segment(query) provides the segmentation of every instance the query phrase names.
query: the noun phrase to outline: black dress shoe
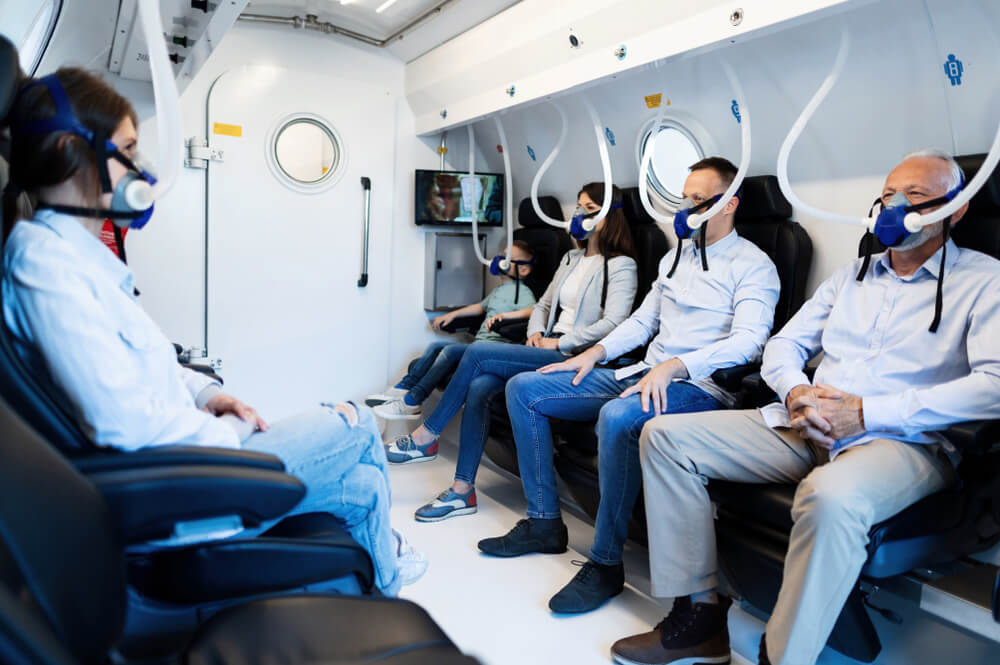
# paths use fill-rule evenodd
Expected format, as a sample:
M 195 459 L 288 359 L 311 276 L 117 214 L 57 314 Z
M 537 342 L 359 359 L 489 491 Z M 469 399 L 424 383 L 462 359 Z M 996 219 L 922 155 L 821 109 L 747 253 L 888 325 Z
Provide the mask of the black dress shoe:
M 501 557 L 514 557 L 530 553 L 543 553 L 560 554 L 566 551 L 568 543 L 568 533 L 565 525 L 560 519 L 544 520 L 531 518 L 520 520 L 514 528 L 504 536 L 481 540 L 478 544 L 479 549 L 486 554 Z
M 759 652 L 758 659 L 758 665 L 771 665 L 768 657 L 766 645 L 766 635 L 762 634 L 760 642 Z
M 603 565 L 588 561 L 582 563 L 581 569 L 569 583 L 550 599 L 548 608 L 557 613 L 584 613 L 596 609 L 608 600 L 622 592 L 624 587 L 624 569 L 622 564 L 612 565 Z M 573 564 L 580 564 L 575 560 Z

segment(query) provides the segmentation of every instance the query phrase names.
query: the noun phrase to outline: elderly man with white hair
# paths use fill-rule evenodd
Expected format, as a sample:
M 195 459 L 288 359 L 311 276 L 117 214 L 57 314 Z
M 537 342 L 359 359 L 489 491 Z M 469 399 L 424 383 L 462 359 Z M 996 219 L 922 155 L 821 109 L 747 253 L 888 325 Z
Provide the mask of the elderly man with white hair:
M 778 600 L 761 641 L 759 663 L 806 665 L 815 663 L 866 560 L 867 535 L 871 527 L 954 482 L 958 454 L 937 431 L 960 421 L 1000 416 L 1000 260 L 954 245 L 947 232 L 968 210 L 965 205 L 949 218 L 909 235 L 902 232 L 888 252 L 852 262 L 831 276 L 764 349 L 762 376 L 782 400 L 759 410 L 725 411 L 660 416 L 645 425 L 640 444 L 649 531 L 652 587 L 655 596 L 676 598 L 671 614 L 651 632 L 620 640 L 611 648 L 616 660 L 629 664 L 729 663 L 730 657 L 726 612 L 731 601 L 716 594 L 717 566 L 712 508 L 705 481 L 712 478 L 751 483 L 798 483 L 792 510 L 793 526 Z M 882 206 L 926 213 L 948 202 L 962 187 L 962 173 L 952 157 L 934 150 L 910 154 L 887 176 L 881 198 Z M 807 361 L 824 353 L 812 382 L 803 371 Z

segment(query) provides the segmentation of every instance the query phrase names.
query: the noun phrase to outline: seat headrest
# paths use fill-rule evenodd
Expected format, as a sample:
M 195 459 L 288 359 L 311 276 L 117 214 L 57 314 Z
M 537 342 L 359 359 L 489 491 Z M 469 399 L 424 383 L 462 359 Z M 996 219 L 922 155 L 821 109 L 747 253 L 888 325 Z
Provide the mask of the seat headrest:
M 991 175 L 980 191 L 970 200 L 970 213 L 996 215 L 1000 210 L 1000 168 L 997 168 Z M 956 156 L 955 159 L 964 172 L 966 182 L 970 181 L 975 175 L 985 159 L 986 154 Z
M 629 224 L 633 226 L 638 225 L 654 224 L 655 220 L 646 211 L 642 204 L 638 187 L 630 187 L 621 189 L 622 194 L 623 212 Z
M 16 47 L 6 37 L 0 36 L 0 120 L 6 117 L 16 95 L 20 78 L 20 69 Z
M 530 198 L 526 198 L 521 201 L 518 211 L 518 221 L 521 227 L 526 228 L 555 228 L 546 223 L 536 214 Z M 562 221 L 564 221 L 563 211 L 559 202 L 554 196 L 539 196 L 538 202 L 541 209 L 548 217 Z
M 762 220 L 787 219 L 791 218 L 793 213 L 792 207 L 781 191 L 776 176 L 770 175 L 746 177 L 741 185 L 742 195 L 736 213 L 736 222 L 750 222 Z

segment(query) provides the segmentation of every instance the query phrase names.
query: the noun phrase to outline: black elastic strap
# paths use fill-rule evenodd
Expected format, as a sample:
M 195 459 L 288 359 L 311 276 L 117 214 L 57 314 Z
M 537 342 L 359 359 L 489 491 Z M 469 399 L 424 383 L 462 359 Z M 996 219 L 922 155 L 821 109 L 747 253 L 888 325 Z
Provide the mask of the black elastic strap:
M 683 242 L 682 238 L 678 237 L 678 244 L 676 249 L 674 261 L 671 268 L 667 275 L 667 279 L 672 278 L 679 264 L 680 259 L 682 250 Z
M 66 214 L 80 217 L 100 219 L 135 219 L 143 215 L 146 211 L 136 211 L 126 212 L 84 207 L 73 206 L 43 202 L 39 202 L 36 207 L 38 209 L 49 209 Z
M 702 226 L 700 249 L 701 260 L 703 271 L 708 271 L 707 252 L 707 245 L 706 241 L 707 235 L 707 228 L 708 220 L 706 220 Z
M 114 237 L 119 257 L 121 261 L 127 265 L 127 261 L 123 234 L 121 229 L 116 225 L 112 223 Z
M 609 283 L 609 259 L 606 254 L 604 257 L 604 272 L 602 292 L 600 305 L 603 312 L 605 307 Z
M 107 135 L 103 132 L 97 130 L 94 134 L 93 145 L 96 155 L 96 162 L 102 193 L 111 193 L 113 190 L 111 185 L 110 176 L 107 166 L 108 153 L 107 150 Z
M 867 228 L 862 240 L 864 255 L 864 260 L 860 269 L 856 277 L 856 281 L 862 282 L 868 271 L 874 247 L 875 235 Z M 876 198 L 868 212 L 868 218 L 871 218 L 876 205 L 881 204 L 881 198 Z
M 934 318 L 929 328 L 929 332 L 936 333 L 942 316 L 943 304 L 943 284 L 945 273 L 945 268 L 947 245 L 950 233 L 950 221 L 950 217 L 944 221 L 943 230 L 942 232 L 944 241 L 942 245 L 941 256 L 936 292 L 935 313 Z

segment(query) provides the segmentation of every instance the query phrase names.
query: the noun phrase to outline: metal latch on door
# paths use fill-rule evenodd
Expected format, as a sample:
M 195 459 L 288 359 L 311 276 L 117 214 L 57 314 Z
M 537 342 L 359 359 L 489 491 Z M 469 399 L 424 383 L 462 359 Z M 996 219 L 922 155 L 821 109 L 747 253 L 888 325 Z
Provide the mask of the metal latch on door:
M 187 139 L 185 143 L 187 150 L 187 156 L 184 161 L 185 167 L 203 169 L 207 169 L 209 161 L 224 162 L 224 151 L 214 148 L 210 146 L 207 139 L 199 136 L 195 136 Z

